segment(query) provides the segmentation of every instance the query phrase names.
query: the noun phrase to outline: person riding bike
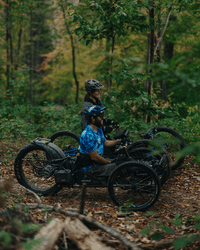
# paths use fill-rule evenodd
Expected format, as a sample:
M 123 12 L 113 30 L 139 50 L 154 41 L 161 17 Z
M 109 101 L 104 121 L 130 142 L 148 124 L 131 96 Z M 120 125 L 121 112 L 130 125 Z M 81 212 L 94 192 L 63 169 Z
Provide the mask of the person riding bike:
M 95 105 L 86 107 L 84 112 L 85 118 L 88 124 L 81 134 L 80 139 L 80 148 L 79 146 L 80 154 L 80 161 L 81 165 L 89 166 L 91 165 L 96 167 L 89 169 L 94 173 L 105 176 L 107 172 L 107 174 L 117 166 L 109 159 L 103 158 L 104 151 L 104 147 L 113 147 L 122 141 L 120 139 L 116 140 L 106 140 L 106 139 L 101 128 L 103 124 L 104 116 L 104 111 L 106 107 Z
M 105 87 L 104 86 L 103 84 L 98 81 L 94 79 L 90 79 L 85 82 L 85 89 L 87 93 L 86 94 L 84 98 L 84 102 L 82 107 L 81 110 L 81 118 L 82 116 L 81 126 L 83 131 L 88 124 L 88 122 L 85 117 L 84 112 L 86 108 L 87 107 L 93 105 L 103 106 L 103 104 L 100 99 L 101 92 L 101 88 Z M 103 129 L 104 134 L 111 132 L 111 128 L 107 126 L 109 125 L 115 125 L 120 124 L 111 120 L 105 117 L 103 121 L 102 129 Z

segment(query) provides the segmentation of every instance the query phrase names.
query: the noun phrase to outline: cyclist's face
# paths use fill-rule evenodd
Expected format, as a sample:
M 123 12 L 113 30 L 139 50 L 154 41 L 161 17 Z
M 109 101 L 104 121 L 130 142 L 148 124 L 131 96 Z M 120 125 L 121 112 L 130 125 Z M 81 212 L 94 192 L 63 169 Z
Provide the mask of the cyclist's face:
M 103 124 L 103 119 L 105 119 L 105 115 L 103 114 L 101 114 L 96 117 L 92 117 L 92 123 L 98 127 L 101 127 Z
M 95 91 L 91 93 L 91 95 L 93 98 L 97 98 L 100 99 L 101 93 L 101 89 L 96 89 Z
M 101 127 L 103 124 L 103 119 L 99 117 L 96 117 L 95 125 L 98 127 Z

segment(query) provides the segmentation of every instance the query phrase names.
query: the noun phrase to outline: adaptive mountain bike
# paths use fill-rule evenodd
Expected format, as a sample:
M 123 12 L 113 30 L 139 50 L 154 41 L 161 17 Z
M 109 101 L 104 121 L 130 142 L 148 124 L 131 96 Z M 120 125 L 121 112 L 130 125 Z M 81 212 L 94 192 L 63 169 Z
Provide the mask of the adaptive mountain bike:
M 142 162 L 136 161 L 132 159 L 127 150 L 129 144 L 120 145 L 118 149 L 116 149 L 116 160 L 119 164 L 115 163 L 101 166 L 96 165 L 88 166 L 88 170 L 84 171 L 79 164 L 79 155 L 67 155 L 56 145 L 48 139 L 37 138 L 27 145 L 22 148 L 15 159 L 14 168 L 16 177 L 19 183 L 29 189 L 44 196 L 56 194 L 64 187 L 72 188 L 79 187 L 86 182 L 88 187 L 107 187 L 111 198 L 116 205 L 120 206 L 124 206 L 128 209 L 134 211 L 144 211 L 153 205 L 158 198 L 161 190 L 160 181 L 158 176 L 154 170 L 154 166 L 150 166 Z
M 176 131 L 172 129 L 167 127 L 162 126 L 160 127 L 154 127 L 148 132 L 141 135 L 143 139 L 133 142 L 133 140 L 131 145 L 130 150 L 135 147 L 150 147 L 151 149 L 155 149 L 151 142 L 151 141 L 155 142 L 153 144 L 164 148 L 168 153 L 170 158 L 172 171 L 178 168 L 182 165 L 184 161 L 184 157 L 180 158 L 181 159 L 176 160 L 177 153 L 185 147 L 185 143 L 183 137 Z M 60 147 L 67 154 L 76 155 L 77 150 L 79 145 L 79 136 L 73 132 L 64 130 L 53 133 L 49 139 L 54 143 Z M 117 132 L 114 136 L 114 139 L 127 138 L 128 130 L 122 129 Z M 106 135 L 108 139 L 113 139 L 108 135 Z

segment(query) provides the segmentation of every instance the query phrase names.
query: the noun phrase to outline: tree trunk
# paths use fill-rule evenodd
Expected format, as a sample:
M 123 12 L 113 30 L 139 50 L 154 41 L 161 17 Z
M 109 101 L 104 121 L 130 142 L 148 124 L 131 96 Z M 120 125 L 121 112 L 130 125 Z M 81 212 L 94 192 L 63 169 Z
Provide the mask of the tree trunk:
M 21 47 L 21 42 L 22 32 L 22 28 L 20 28 L 18 38 L 18 47 L 16 59 L 15 70 L 17 71 L 18 70 L 19 58 Z
M 172 42 L 166 42 L 164 46 L 164 55 L 165 55 L 167 59 L 171 59 L 173 57 L 174 49 L 174 43 Z M 176 22 L 177 18 L 176 16 L 170 16 L 169 19 L 171 22 Z M 174 39 L 175 41 L 175 37 L 173 37 Z
M 162 31 L 162 25 L 163 23 L 161 17 L 161 8 L 160 6 L 158 20 L 159 25 L 158 30 L 158 36 L 157 38 L 158 46 L 156 46 L 156 51 L 155 51 L 157 54 L 157 60 L 158 62 L 162 62 L 162 50 L 161 52 L 162 46 L 162 34 L 163 36 Z M 166 82 L 163 80 L 161 83 L 161 97 L 165 104 L 167 102 L 166 91 Z
M 108 72 L 109 72 L 110 57 L 109 53 L 110 51 L 110 40 L 108 36 L 107 35 L 106 42 L 106 59 L 105 57 L 106 62 L 106 66 L 105 71 Z M 109 90 L 109 80 L 107 79 L 105 79 L 106 84 Z
M 30 54 L 30 104 L 32 107 L 33 103 L 33 39 L 32 24 L 33 15 L 32 10 L 32 5 L 31 3 L 30 16 L 30 51 L 31 49 Z
M 112 39 L 112 46 L 111 51 L 110 66 L 110 80 L 108 88 L 108 92 L 110 92 L 112 83 L 113 69 L 113 58 L 114 48 L 115 40 L 115 36 L 113 36 Z
M 151 28 L 150 29 L 148 33 L 148 37 L 147 52 L 147 65 L 148 69 L 147 70 L 147 74 L 151 74 L 152 73 L 152 69 L 149 66 L 153 63 L 154 59 L 154 41 L 155 37 L 154 36 L 154 32 L 155 28 L 154 27 L 155 23 L 154 18 L 154 7 L 155 5 L 153 1 L 152 0 L 152 5 L 150 10 L 149 8 L 149 23 Z M 152 96 L 153 86 L 153 82 L 148 79 L 145 82 L 145 89 L 150 96 Z M 144 114 L 145 119 L 148 123 L 149 122 L 151 121 L 151 117 L 148 115 Z M 145 109 L 145 105 L 144 103 L 144 107 Z
M 9 0 L 6 0 L 5 10 L 6 14 L 6 40 L 7 56 L 7 64 L 6 69 L 7 85 L 7 91 L 10 91 L 10 67 L 9 62 L 10 64 L 9 49 Z M 8 95 L 9 97 L 9 94 Z
M 78 103 L 79 91 L 79 84 L 76 72 L 76 55 L 75 51 L 74 40 L 73 36 L 70 31 L 69 27 L 67 23 L 65 11 L 63 3 L 63 1 L 61 0 L 61 6 L 63 14 L 63 16 L 65 23 L 68 35 L 70 36 L 71 45 L 72 53 L 72 65 L 73 69 L 72 69 L 76 87 L 76 92 L 75 103 Z

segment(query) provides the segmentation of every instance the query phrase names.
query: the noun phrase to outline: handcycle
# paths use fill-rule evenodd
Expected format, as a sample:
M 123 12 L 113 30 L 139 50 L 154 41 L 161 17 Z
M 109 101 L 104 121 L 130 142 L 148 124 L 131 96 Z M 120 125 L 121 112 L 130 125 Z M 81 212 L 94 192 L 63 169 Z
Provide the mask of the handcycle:
M 114 139 L 127 139 L 127 146 L 128 146 L 127 150 L 132 158 L 133 159 L 138 161 L 142 161 L 149 165 L 149 166 L 153 166 L 156 172 L 160 179 L 161 185 L 163 185 L 169 178 L 171 171 L 170 159 L 166 151 L 162 147 L 160 152 L 153 156 L 152 153 L 153 149 L 147 146 L 149 144 L 144 144 L 143 140 L 140 147 L 140 144 L 132 141 L 129 137 L 129 130 L 125 129 L 121 129 L 114 135 Z M 79 143 L 79 136 L 73 132 L 62 130 L 64 131 L 59 131 L 53 134 L 49 139 L 54 143 L 60 147 L 63 151 L 65 155 L 70 155 L 71 157 L 75 157 L 78 151 Z M 113 155 L 106 155 L 110 158 L 116 157 L 115 149 L 113 149 L 111 153 Z M 108 139 L 112 139 L 107 133 L 106 138 Z M 114 129 L 115 125 L 111 128 Z M 136 141 L 139 142 L 141 141 Z
M 37 138 L 31 142 L 20 150 L 15 160 L 14 167 L 16 177 L 19 183 L 29 189 L 44 196 L 57 194 L 63 187 L 74 188 L 79 187 L 86 182 L 88 187 L 107 187 L 109 195 L 115 204 L 119 206 L 125 206 L 127 210 L 138 211 L 143 211 L 149 208 L 155 203 L 159 196 L 161 188 L 160 181 L 158 176 L 152 167 L 143 162 L 133 160 L 127 151 L 128 145 L 120 145 L 118 149 L 116 149 L 116 162 L 123 161 L 118 164 L 110 164 L 99 167 L 98 166 L 94 166 L 89 169 L 93 171 L 85 171 L 79 166 L 78 155 L 74 156 L 67 155 L 56 145 L 48 139 Z
M 140 135 L 142 139 L 133 142 L 129 150 L 140 147 L 145 148 L 143 147 L 148 147 L 152 149 L 156 149 L 154 145 L 161 146 L 167 151 L 170 158 L 171 166 L 171 170 L 175 170 L 182 165 L 184 161 L 184 156 L 176 160 L 177 153 L 185 147 L 185 143 L 183 137 L 176 131 L 170 128 L 163 126 L 159 127 L 154 127 L 149 131 L 141 135 Z M 78 149 L 79 143 L 79 135 L 71 131 L 62 130 L 56 132 L 50 136 L 50 140 L 61 148 L 67 154 L 76 154 L 76 150 Z M 114 134 L 114 139 L 119 139 L 126 138 L 127 134 L 125 133 L 129 130 L 123 129 Z M 107 135 L 110 140 L 110 137 L 107 133 Z M 155 143 L 151 143 L 152 140 Z

